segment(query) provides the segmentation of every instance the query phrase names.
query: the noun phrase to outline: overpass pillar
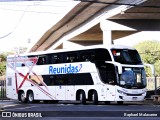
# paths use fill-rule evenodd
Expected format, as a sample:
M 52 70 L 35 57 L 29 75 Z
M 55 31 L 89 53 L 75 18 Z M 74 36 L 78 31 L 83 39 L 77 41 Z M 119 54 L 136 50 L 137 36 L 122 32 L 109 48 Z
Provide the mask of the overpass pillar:
M 102 20 L 100 23 L 100 27 L 103 32 L 103 43 L 104 45 L 111 44 L 109 45 L 113 44 L 114 34 L 113 36 L 113 31 L 121 31 L 122 33 L 128 31 L 128 32 L 126 35 L 130 35 L 128 33 L 132 33 L 134 33 L 136 30 L 132 28 L 126 26 L 115 22 L 113 22 L 109 20 Z M 124 38 L 124 34 L 120 34 L 119 36 L 123 36 Z
M 108 45 L 113 44 L 112 37 L 112 31 L 110 30 L 103 30 L 103 45 L 106 45 L 110 44 Z
M 113 44 L 112 37 L 112 32 L 109 26 L 111 25 L 109 24 L 108 24 L 106 20 L 104 20 L 100 22 L 100 27 L 103 33 L 103 45 L 108 45 L 109 43 L 109 45 Z

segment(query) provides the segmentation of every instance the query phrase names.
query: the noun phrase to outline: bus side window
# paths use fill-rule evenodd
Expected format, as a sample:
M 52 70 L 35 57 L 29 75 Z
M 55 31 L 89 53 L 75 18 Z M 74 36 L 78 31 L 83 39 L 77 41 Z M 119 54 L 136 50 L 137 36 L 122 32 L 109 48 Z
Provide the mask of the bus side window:
M 94 61 L 95 60 L 95 56 L 94 52 L 89 52 L 83 51 L 85 52 L 81 53 L 81 60 L 84 61 Z
M 107 83 L 114 85 L 117 81 L 115 80 L 117 80 L 115 67 L 113 64 L 107 63 L 99 62 L 97 63 L 96 64 L 97 68 L 98 67 L 102 82 Z
M 20 65 L 23 67 L 26 65 L 23 63 Z
M 78 57 L 77 53 L 70 53 L 72 54 L 67 54 L 66 57 L 66 62 L 78 62 Z
M 42 65 L 46 64 L 46 57 L 44 56 L 39 56 L 38 60 L 37 65 Z
M 108 50 L 106 49 L 97 49 L 95 50 L 96 56 L 96 60 L 105 61 L 111 61 L 111 56 Z
M 55 85 L 66 85 L 66 84 L 68 80 L 69 79 L 65 76 L 67 75 L 56 75 L 55 78 Z
M 107 81 L 109 84 L 115 84 L 116 82 L 116 75 L 115 66 L 112 64 L 106 64 L 106 66 L 107 70 L 106 68 Z
M 51 54 L 50 58 L 50 62 L 48 63 L 53 64 L 62 63 L 63 61 L 63 56 L 62 55 L 52 54 Z

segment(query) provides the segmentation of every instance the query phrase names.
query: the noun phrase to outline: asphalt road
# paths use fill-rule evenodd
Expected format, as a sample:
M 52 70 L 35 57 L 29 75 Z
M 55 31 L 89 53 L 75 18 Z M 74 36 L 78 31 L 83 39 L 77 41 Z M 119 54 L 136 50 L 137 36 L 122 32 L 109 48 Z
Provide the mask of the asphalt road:
M 42 102 L 37 104 L 23 104 L 17 101 L 0 101 L 0 120 L 10 119 L 15 120 L 19 119 L 34 120 L 36 119 L 41 120 L 69 120 L 98 120 L 96 119 L 105 120 L 107 119 L 112 120 L 117 120 L 115 119 L 124 120 L 129 120 L 127 119 L 134 120 L 142 119 L 145 120 L 159 120 L 160 118 L 160 105 L 156 105 L 152 103 L 144 102 L 136 102 L 138 103 L 132 102 L 127 102 L 123 104 L 125 105 L 118 105 L 115 103 L 111 103 L 110 105 L 106 105 L 102 103 L 98 105 L 93 105 L 89 103 L 86 105 L 82 105 L 78 103 L 80 102 L 61 102 L 57 104 L 47 104 Z

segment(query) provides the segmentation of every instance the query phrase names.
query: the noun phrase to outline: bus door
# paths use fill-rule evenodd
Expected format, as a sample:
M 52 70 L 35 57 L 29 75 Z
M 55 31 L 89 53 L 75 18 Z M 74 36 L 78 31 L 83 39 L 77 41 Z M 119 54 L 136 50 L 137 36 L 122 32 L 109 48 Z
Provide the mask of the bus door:
M 99 62 L 96 64 L 99 69 L 99 74 L 100 72 L 101 79 L 104 84 L 106 84 L 107 88 L 107 93 L 106 91 L 107 96 L 107 100 L 110 101 L 114 101 L 115 97 L 115 92 L 116 78 L 116 73 L 115 66 L 113 64 L 107 63 Z
M 107 101 L 114 101 L 116 96 L 115 91 L 115 86 L 111 85 L 108 84 L 107 87 L 107 94 L 106 92 L 107 96 Z
M 106 79 L 107 85 L 107 100 L 110 101 L 115 101 L 116 93 L 116 86 L 115 88 L 116 82 L 116 78 L 117 80 L 115 66 L 112 64 L 106 64 L 106 77 L 107 81 Z

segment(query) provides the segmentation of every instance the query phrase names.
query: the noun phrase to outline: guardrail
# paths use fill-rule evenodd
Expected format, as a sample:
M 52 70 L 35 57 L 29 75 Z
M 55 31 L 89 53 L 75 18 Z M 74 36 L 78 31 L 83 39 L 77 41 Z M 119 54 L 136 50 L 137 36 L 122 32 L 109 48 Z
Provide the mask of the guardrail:
M 0 99 L 6 99 L 7 98 L 6 95 L 6 81 L 4 80 L 0 80 Z
M 147 90 L 150 91 L 155 90 L 155 78 L 153 77 L 147 77 Z M 160 86 L 160 77 L 156 77 L 156 87 L 159 88 Z

